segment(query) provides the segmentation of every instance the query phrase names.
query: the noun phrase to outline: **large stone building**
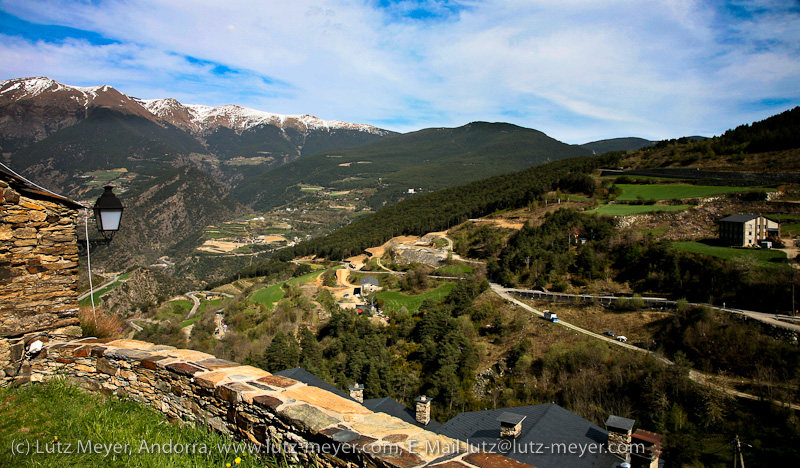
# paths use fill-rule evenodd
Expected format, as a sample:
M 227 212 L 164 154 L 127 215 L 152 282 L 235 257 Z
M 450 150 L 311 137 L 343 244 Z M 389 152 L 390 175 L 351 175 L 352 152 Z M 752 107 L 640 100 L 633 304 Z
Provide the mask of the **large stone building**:
M 10 363 L 18 361 L 24 351 L 23 337 L 32 333 L 51 332 L 80 332 L 73 327 L 78 324 L 77 284 L 78 278 L 78 251 L 76 229 L 79 211 L 85 207 L 73 201 L 43 189 L 0 165 L 0 379 L 14 370 Z
M 780 224 L 761 215 L 745 214 L 738 214 L 722 218 L 719 222 L 719 236 L 721 241 L 727 245 L 749 247 L 758 245 L 760 241 L 780 237 Z

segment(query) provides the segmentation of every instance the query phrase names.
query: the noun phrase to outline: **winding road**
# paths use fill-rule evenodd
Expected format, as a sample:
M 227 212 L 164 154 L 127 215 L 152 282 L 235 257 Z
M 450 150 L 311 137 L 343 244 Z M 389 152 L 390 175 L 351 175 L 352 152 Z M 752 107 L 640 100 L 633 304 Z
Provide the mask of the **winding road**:
M 674 362 L 651 351 L 640 348 L 630 344 L 621 342 L 603 335 L 595 333 L 560 319 L 555 324 L 563 326 L 596 339 L 602 340 L 624 348 L 647 354 L 660 362 L 670 365 L 675 365 Z M 689 371 L 689 378 L 696 382 L 732 396 L 758 401 L 763 401 L 761 397 L 732 389 L 714 382 L 715 377 L 693 369 Z M 512 296 L 510 292 L 512 289 L 504 287 L 495 283 L 490 283 L 491 290 L 502 298 L 531 312 L 539 317 L 544 318 L 544 312 L 538 310 L 520 301 Z M 796 410 L 800 410 L 800 404 L 785 403 L 774 400 L 767 400 L 772 403 L 784 407 L 788 407 Z

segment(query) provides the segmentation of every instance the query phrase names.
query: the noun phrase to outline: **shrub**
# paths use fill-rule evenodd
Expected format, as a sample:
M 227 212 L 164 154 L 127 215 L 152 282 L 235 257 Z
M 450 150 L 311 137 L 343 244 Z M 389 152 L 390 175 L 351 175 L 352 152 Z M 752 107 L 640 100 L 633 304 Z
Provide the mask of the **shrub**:
M 120 317 L 114 314 L 107 312 L 102 308 L 96 308 L 94 312 L 91 306 L 84 306 L 79 309 L 79 319 L 83 337 L 112 338 L 117 338 L 122 336 L 124 329 L 124 322 Z

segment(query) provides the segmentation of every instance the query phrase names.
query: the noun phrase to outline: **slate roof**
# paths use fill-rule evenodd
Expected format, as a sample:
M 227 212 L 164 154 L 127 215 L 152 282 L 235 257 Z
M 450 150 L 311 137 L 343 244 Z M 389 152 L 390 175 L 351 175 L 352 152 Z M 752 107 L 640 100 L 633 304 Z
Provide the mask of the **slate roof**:
M 379 281 L 377 278 L 373 277 L 365 277 L 361 279 L 360 283 L 362 286 L 366 284 L 369 284 L 373 286 L 379 286 Z
M 620 429 L 624 431 L 632 431 L 633 427 L 635 423 L 635 420 L 614 415 L 610 415 L 607 419 L 605 423 L 606 427 L 609 428 Z
M 381 412 L 398 418 L 408 423 L 412 424 L 430 431 L 436 432 L 443 425 L 436 421 L 432 420 L 425 426 L 416 421 L 416 417 L 415 410 L 410 409 L 395 400 L 388 398 L 381 398 L 365 400 L 363 404 L 364 406 L 374 412 Z
M 607 468 L 618 467 L 623 460 L 616 456 L 605 452 L 608 434 L 604 429 L 555 404 L 542 404 L 473 412 L 461 413 L 444 424 L 437 432 L 442 435 L 458 439 L 478 447 L 500 453 L 514 460 L 541 468 Z M 521 434 L 515 439 L 501 439 L 499 417 L 508 411 L 523 417 Z M 569 444 L 576 444 L 577 453 L 567 451 Z M 585 448 L 582 457 L 580 448 Z
M 737 214 L 735 215 L 731 215 L 721 219 L 718 221 L 721 222 L 744 223 L 759 217 L 759 215 L 749 214 Z
M 313 374 L 300 367 L 295 367 L 297 368 L 288 369 L 273 373 L 276 375 L 293 379 L 314 387 L 322 389 L 352 401 L 355 401 L 349 394 L 344 392 L 325 381 L 317 377 Z
M 7 179 L 15 190 L 28 197 L 34 199 L 43 199 L 62 204 L 74 209 L 85 209 L 88 208 L 75 201 L 50 191 L 44 188 L 39 186 L 16 173 L 0 162 L 0 176 Z

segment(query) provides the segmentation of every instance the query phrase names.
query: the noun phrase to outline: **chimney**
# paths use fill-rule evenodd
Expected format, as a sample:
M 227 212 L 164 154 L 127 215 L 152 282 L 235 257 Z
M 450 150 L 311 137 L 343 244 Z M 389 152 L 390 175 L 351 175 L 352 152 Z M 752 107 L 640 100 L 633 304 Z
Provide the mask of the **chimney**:
M 631 443 L 632 435 L 632 430 L 636 420 L 610 415 L 605 423 L 606 429 L 608 433 L 608 444 L 609 452 L 613 453 L 621 457 L 629 462 L 629 447 Z
M 427 425 L 431 419 L 431 403 L 432 399 L 423 395 L 421 395 L 415 399 L 416 405 L 416 418 L 417 422 L 423 425 Z
M 660 458 L 663 448 L 662 442 L 663 436 L 659 434 L 647 431 L 638 428 L 632 435 L 631 458 L 632 464 L 634 468 L 658 468 Z
M 500 438 L 510 438 L 514 439 L 519 437 L 522 431 L 522 423 L 526 418 L 526 416 L 508 412 L 503 412 L 497 419 L 500 423 Z
M 364 385 L 359 384 L 358 382 L 353 385 L 349 386 L 350 396 L 352 398 L 362 404 L 364 400 Z

